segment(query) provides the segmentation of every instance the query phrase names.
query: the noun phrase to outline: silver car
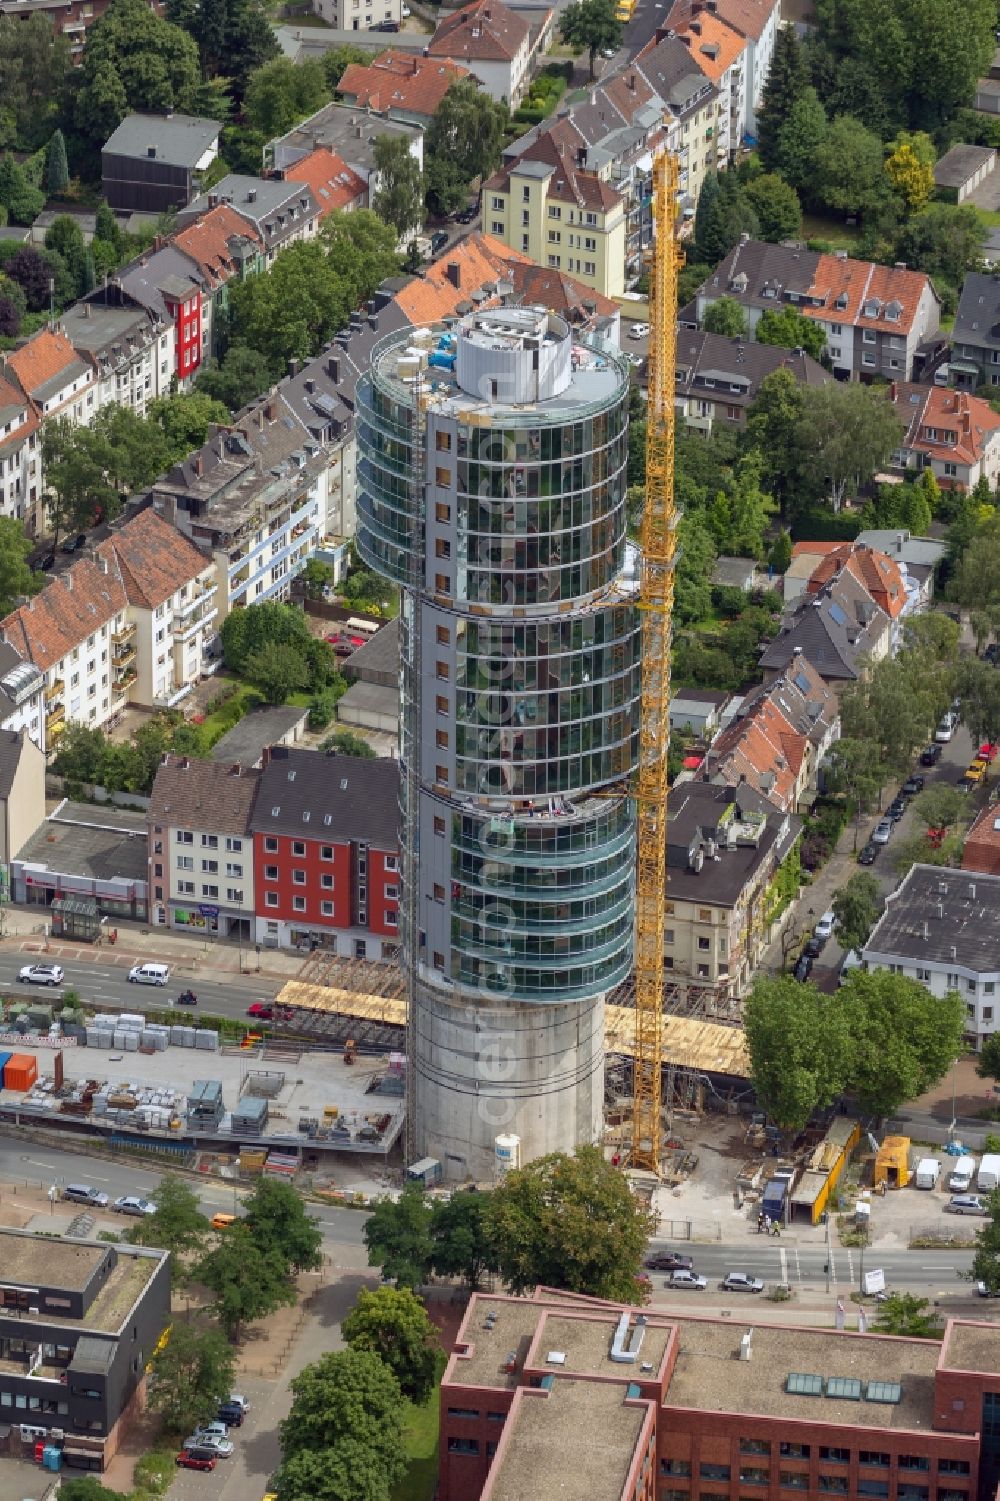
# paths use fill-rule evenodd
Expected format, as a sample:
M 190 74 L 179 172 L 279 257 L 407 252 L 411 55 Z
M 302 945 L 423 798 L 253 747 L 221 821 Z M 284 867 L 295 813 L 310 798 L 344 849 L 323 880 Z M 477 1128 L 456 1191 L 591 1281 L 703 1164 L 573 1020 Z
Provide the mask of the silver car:
M 139 1196 L 122 1196 L 115 1200 L 113 1206 L 114 1210 L 119 1213 L 139 1217 L 152 1215 L 157 1212 L 157 1205 L 153 1202 Z
M 230 1457 L 234 1451 L 234 1446 L 231 1441 L 214 1434 L 194 1434 L 185 1439 L 182 1448 L 190 1450 L 208 1450 L 220 1457 Z
M 56 964 L 31 964 L 21 968 L 18 975 L 18 982 L 23 983 L 50 986 L 58 986 L 63 983 L 64 973 L 62 967 Z
M 743 1272 L 730 1272 L 724 1278 L 721 1285 L 724 1290 L 731 1291 L 758 1293 L 763 1292 L 764 1282 L 760 1279 Z
M 893 829 L 893 820 L 884 817 L 877 825 L 871 836 L 871 842 L 877 845 L 887 845 L 891 837 Z
M 989 1212 L 986 1202 L 977 1195 L 966 1194 L 952 1196 L 946 1207 L 947 1212 L 958 1214 L 970 1214 L 984 1216 Z
M 707 1287 L 707 1278 L 696 1273 L 690 1269 L 678 1269 L 667 1278 L 664 1285 L 668 1289 L 684 1289 L 704 1291 Z

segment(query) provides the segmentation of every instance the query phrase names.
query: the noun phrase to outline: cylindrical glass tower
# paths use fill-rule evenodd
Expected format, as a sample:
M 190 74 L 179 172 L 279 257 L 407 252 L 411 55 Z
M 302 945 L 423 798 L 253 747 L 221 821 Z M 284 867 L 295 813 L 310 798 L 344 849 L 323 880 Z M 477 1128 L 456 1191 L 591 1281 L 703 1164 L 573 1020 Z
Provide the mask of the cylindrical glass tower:
M 634 553 L 626 541 L 628 367 L 608 345 L 576 337 L 565 321 L 540 309 L 501 307 L 434 328 L 392 335 L 374 348 L 371 372 L 358 384 L 359 550 L 367 564 L 403 587 L 401 743 L 404 837 L 404 899 L 410 893 L 403 957 L 415 981 L 409 1092 L 416 1152 L 441 1158 L 451 1176 L 490 1176 L 498 1133 L 520 1136 L 522 1160 L 597 1139 L 603 1106 L 603 997 L 631 969 L 635 824 L 625 789 L 637 757 L 640 668 Z

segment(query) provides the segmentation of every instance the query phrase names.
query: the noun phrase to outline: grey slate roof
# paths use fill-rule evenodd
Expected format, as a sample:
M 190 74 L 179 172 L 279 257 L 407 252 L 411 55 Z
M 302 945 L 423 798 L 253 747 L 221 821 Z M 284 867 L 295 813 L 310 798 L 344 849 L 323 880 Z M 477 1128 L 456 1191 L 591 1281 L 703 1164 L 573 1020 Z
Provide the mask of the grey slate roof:
M 960 143 L 953 146 L 937 162 L 934 167 L 934 181 L 937 187 L 960 188 L 978 171 L 991 161 L 995 164 L 996 158 L 996 149 Z
M 766 309 L 780 308 L 783 304 L 782 292 L 795 291 L 804 300 L 814 280 L 821 256 L 816 252 L 750 239 L 735 246 L 699 290 L 699 294 L 712 298 L 723 296 L 735 297 L 742 305 Z M 746 278 L 745 290 L 732 287 L 733 278 L 738 275 Z M 772 295 L 764 297 L 765 285 L 772 290 Z
M 678 331 L 675 373 L 675 394 L 723 400 L 728 404 L 745 407 L 755 400 L 764 378 L 778 369 L 788 369 L 800 384 L 811 387 L 827 383 L 832 377 L 817 361 L 801 350 L 792 350 L 680 327 Z M 715 381 L 714 385 L 706 385 L 706 381 Z
M 211 753 L 211 760 L 222 763 L 237 764 L 249 768 L 258 766 L 266 749 L 280 742 L 282 738 L 304 725 L 309 711 L 298 707 L 274 706 L 254 710 L 247 714 L 217 742 Z
M 148 158 L 149 148 L 156 147 L 155 160 L 166 164 L 194 169 L 202 156 L 218 142 L 221 126 L 218 121 L 184 115 L 149 115 L 136 113 L 128 115 L 119 125 L 103 147 L 103 152 L 124 157 Z
M 399 619 L 393 619 L 377 631 L 375 635 L 362 646 L 354 651 L 344 664 L 344 674 L 350 681 L 361 681 L 391 687 L 398 684 L 399 664 Z
M 677 784 L 671 795 L 671 808 L 667 829 L 667 895 L 672 900 L 700 901 L 723 907 L 734 907 L 746 885 L 764 865 L 778 864 L 791 848 L 801 828 L 801 819 L 781 813 L 767 798 L 748 786 L 732 787 L 693 780 Z M 738 843 L 733 850 L 717 839 L 719 820 L 735 803 L 738 816 L 763 813 L 767 823 L 757 843 Z M 699 871 L 691 866 L 690 856 L 697 848 L 703 851 L 710 837 L 716 839 L 718 860 L 705 855 Z
M 125 292 L 164 321 L 170 322 L 170 316 L 163 298 L 163 291 L 181 285 L 188 290 L 202 287 L 203 280 L 194 261 L 173 245 L 167 244 L 150 255 L 142 257 L 118 273 L 117 281 Z
M 260 780 L 260 773 L 253 770 L 234 770 L 228 765 L 192 758 L 169 755 L 164 757 L 155 777 L 148 813 L 150 823 L 167 828 L 202 829 L 235 836 L 248 834 L 255 797 Z
M 267 249 L 280 245 L 319 213 L 319 205 L 308 185 L 288 180 L 258 178 L 243 174 L 228 174 L 206 194 L 201 195 L 179 214 L 178 223 L 185 228 L 216 205 L 226 203 L 251 223 L 261 235 Z
M 702 98 L 716 91 L 692 60 L 691 52 L 678 37 L 669 34 L 651 51 L 636 58 L 632 65 L 641 72 L 651 87 L 668 102 L 680 118 Z
M 380 137 L 405 138 L 408 142 L 424 134 L 419 128 L 368 114 L 351 106 L 331 103 L 283 136 L 270 142 L 264 152 L 272 156 L 275 168 L 282 169 L 292 165 L 317 147 L 324 146 L 336 152 L 352 168 L 367 180 L 374 167 L 374 143 Z
M 780 671 L 786 668 L 798 647 L 824 680 L 853 680 L 858 677 L 861 664 L 872 652 L 888 625 L 888 619 L 851 575 L 840 573 L 818 594 L 804 594 L 784 618 L 780 633 L 765 649 L 759 660 L 761 668 Z
M 399 768 L 395 760 L 330 755 L 299 748 L 276 746 L 261 774 L 261 786 L 251 824 L 254 833 L 289 835 L 317 840 L 366 842 L 385 852 L 396 852 L 399 842 Z
M 964 281 L 952 333 L 953 345 L 963 344 L 1000 349 L 1000 275 L 992 275 L 976 272 L 968 272 Z
M 943 867 L 915 864 L 887 900 L 886 908 L 863 950 L 863 956 L 876 955 L 948 963 L 955 960 L 963 967 L 982 973 L 1000 972 L 1000 877 Z

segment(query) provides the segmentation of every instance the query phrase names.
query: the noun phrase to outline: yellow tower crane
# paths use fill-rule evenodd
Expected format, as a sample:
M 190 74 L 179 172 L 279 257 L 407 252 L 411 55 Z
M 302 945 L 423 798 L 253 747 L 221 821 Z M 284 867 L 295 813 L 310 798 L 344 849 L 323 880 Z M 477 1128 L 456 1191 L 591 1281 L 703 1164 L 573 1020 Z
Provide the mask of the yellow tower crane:
M 678 274 L 683 258 L 676 231 L 678 168 L 675 156 L 662 150 L 653 163 L 653 211 L 654 245 L 651 273 L 645 504 L 641 534 L 642 556 L 640 601 L 642 640 L 640 748 L 637 790 L 637 868 L 636 999 L 632 1165 L 660 1174 L 663 1023 L 670 664 L 676 532 L 674 489 L 675 410 L 674 403 Z

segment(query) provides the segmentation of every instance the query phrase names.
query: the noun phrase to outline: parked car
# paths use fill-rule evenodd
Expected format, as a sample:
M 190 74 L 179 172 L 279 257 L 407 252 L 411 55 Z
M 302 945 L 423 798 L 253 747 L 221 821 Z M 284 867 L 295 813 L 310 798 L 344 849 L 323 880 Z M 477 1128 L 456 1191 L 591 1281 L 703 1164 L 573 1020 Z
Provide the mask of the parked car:
M 239 1393 L 231 1392 L 227 1399 L 227 1404 L 235 1405 L 239 1406 L 245 1415 L 249 1413 L 252 1405 L 250 1400 L 244 1395 Z
M 906 799 L 900 795 L 893 799 L 886 811 L 888 818 L 895 822 L 900 820 L 905 813 L 908 805 Z
M 244 1420 L 244 1413 L 240 1406 L 230 1403 L 223 1403 L 218 1410 L 218 1419 L 228 1427 L 241 1427 Z
M 53 569 L 55 562 L 55 553 L 51 552 L 43 556 L 34 566 L 36 569 L 47 572 Z
M 871 842 L 877 845 L 888 845 L 893 829 L 893 821 L 889 818 L 883 818 L 876 827 L 871 836 Z
M 255 1018 L 261 1020 L 269 1020 L 273 1019 L 274 1013 L 274 1006 L 268 1003 L 256 1002 L 249 1006 L 247 1012 L 248 1017 Z
M 989 742 L 985 742 L 979 746 L 976 757 L 990 765 L 1000 751 L 1000 746 Z
M 802 952 L 804 956 L 809 958 L 814 961 L 821 955 L 824 945 L 824 941 L 813 935 L 807 941 Z
M 65 540 L 61 549 L 64 553 L 69 554 L 74 553 L 87 545 L 87 533 L 80 533 Z
M 920 758 L 920 764 L 926 767 L 932 767 L 940 760 L 942 753 L 942 748 L 940 744 L 933 742 L 922 751 Z
M 432 234 L 430 243 L 432 255 L 437 255 L 444 249 L 448 242 L 448 233 L 444 230 L 439 230 Z
M 914 774 L 909 777 L 903 785 L 901 789 L 901 795 L 908 797 L 914 796 L 920 793 L 923 789 L 925 785 L 925 779 L 922 775 Z
M 649 1270 L 666 1271 L 691 1270 L 693 1266 L 693 1260 L 690 1256 L 673 1252 L 659 1252 L 647 1257 L 644 1262 L 644 1266 Z
M 760 1279 L 743 1272 L 729 1272 L 725 1277 L 720 1285 L 723 1290 L 756 1293 L 760 1293 L 764 1287 L 764 1282 Z
M 17 975 L 20 983 L 56 986 L 63 984 L 64 972 L 61 966 L 54 964 L 35 964 L 22 967 Z
M 117 1213 L 139 1217 L 154 1215 L 157 1211 L 157 1206 L 154 1202 L 139 1196 L 121 1196 L 114 1201 L 113 1208 Z
M 456 215 L 457 222 L 461 224 L 468 224 L 473 222 L 479 213 L 479 206 L 476 204 L 467 207 Z
M 813 966 L 813 958 L 803 951 L 796 963 L 793 972 L 793 978 L 798 982 L 803 983 L 808 980 Z
M 108 1194 L 89 1185 L 78 1183 L 76 1184 L 68 1184 L 64 1187 L 62 1196 L 66 1200 L 86 1205 L 93 1208 L 102 1208 L 107 1207 L 109 1200 Z
M 976 1290 L 978 1295 L 985 1298 L 993 1298 L 1000 1297 L 1000 1288 L 994 1289 L 989 1289 L 984 1281 L 981 1280 L 976 1282 Z
M 650 324 L 643 322 L 633 322 L 628 331 L 628 338 L 637 339 L 645 337 L 650 333 Z
M 215 1456 L 193 1454 L 185 1448 L 175 1457 L 175 1464 L 179 1467 L 201 1471 L 214 1471 L 217 1461 Z
M 823 913 L 814 930 L 814 937 L 824 943 L 832 936 L 836 921 L 835 913 L 830 910 Z
M 201 1451 L 208 1451 L 219 1457 L 230 1457 L 234 1451 L 234 1446 L 231 1441 L 216 1434 L 203 1434 L 196 1433 L 185 1440 L 184 1448 L 188 1450 Z
M 953 737 L 956 721 L 956 717 L 949 710 L 942 718 L 937 727 L 934 736 L 935 742 L 942 744 L 950 742 Z
M 969 1194 L 953 1195 L 945 1207 L 947 1212 L 958 1214 L 971 1214 L 985 1216 L 989 1211 L 986 1201 L 977 1195 Z
M 858 863 L 863 866 L 869 866 L 873 865 L 878 856 L 879 846 L 870 841 L 863 846 L 858 855 Z
M 228 1427 L 224 1421 L 216 1420 L 199 1426 L 196 1430 L 196 1435 L 200 1440 L 206 1437 L 228 1438 Z
M 707 1278 L 695 1273 L 691 1268 L 682 1268 L 672 1272 L 665 1282 L 664 1286 L 669 1289 L 707 1290 Z

